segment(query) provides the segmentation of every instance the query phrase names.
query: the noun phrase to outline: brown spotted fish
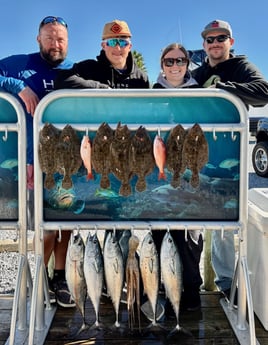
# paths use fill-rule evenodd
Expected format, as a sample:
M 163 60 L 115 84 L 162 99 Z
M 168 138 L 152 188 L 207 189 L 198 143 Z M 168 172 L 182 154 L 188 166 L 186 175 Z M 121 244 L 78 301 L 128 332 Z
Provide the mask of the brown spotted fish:
M 135 187 L 138 192 L 142 192 L 142 191 L 146 190 L 146 182 L 145 177 L 153 171 L 155 164 L 153 153 L 153 148 L 151 139 L 146 130 L 143 126 L 140 126 L 132 138 L 130 148 L 130 168 L 133 173 L 137 175 L 138 179 Z
M 70 125 L 66 125 L 63 129 L 61 133 L 57 144 L 55 150 L 55 155 L 56 167 L 58 172 L 63 175 L 62 186 L 65 189 L 70 189 L 73 185 L 72 181 L 71 176 L 77 172 L 82 164 L 82 160 L 80 154 L 80 140 L 76 132 Z
M 175 188 L 179 187 L 180 183 L 180 176 L 182 160 L 182 153 L 184 141 L 186 135 L 186 131 L 179 123 L 178 125 L 171 129 L 171 130 L 167 139 L 166 144 L 167 155 L 166 160 L 166 165 L 168 170 L 173 173 L 172 181 L 171 182 L 171 186 Z
M 92 150 L 92 164 L 95 172 L 101 174 L 101 178 L 100 185 L 101 188 L 106 189 L 110 187 L 109 175 L 110 171 L 110 145 L 113 138 L 113 134 L 114 132 L 110 126 L 105 122 L 103 122 L 98 129 L 95 137 L 93 141 Z
M 44 182 L 44 187 L 47 189 L 51 189 L 55 186 L 54 175 L 57 171 L 54 157 L 56 144 L 58 143 L 60 132 L 61 131 L 52 125 L 53 124 L 46 123 L 42 129 L 39 134 L 39 145 L 38 150 L 39 160 L 41 171 L 46 174 Z
M 110 153 L 111 171 L 114 175 L 121 183 L 120 189 L 119 190 L 119 194 L 123 196 L 130 196 L 131 192 L 130 180 L 132 176 L 132 174 L 129 163 L 131 138 L 131 132 L 127 126 L 128 125 L 123 125 L 119 122 L 115 131 L 113 140 L 112 140 L 110 148 Z
M 139 243 L 139 238 L 133 234 L 129 239 L 129 251 L 127 259 L 126 268 L 126 273 L 127 295 L 127 304 L 129 319 L 129 326 L 132 331 L 135 321 L 134 304 L 136 300 L 139 327 L 139 331 L 141 330 L 140 325 L 140 272 L 138 260 L 136 256 L 136 251 L 138 247 Z
M 208 161 L 209 149 L 208 144 L 202 129 L 201 129 L 200 125 L 196 123 L 193 127 L 189 129 L 185 138 L 182 153 L 182 162 L 181 173 L 183 173 L 187 167 L 192 171 L 192 174 L 190 182 L 193 188 L 199 187 L 199 172 L 202 168 Z

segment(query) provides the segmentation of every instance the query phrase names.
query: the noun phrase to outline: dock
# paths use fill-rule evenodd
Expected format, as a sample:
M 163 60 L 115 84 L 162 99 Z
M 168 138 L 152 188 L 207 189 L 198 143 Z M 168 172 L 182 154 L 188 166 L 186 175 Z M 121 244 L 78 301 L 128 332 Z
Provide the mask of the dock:
M 135 345 L 159 345 L 174 344 L 215 345 L 219 344 L 224 345 L 239 345 L 239 344 L 220 303 L 222 296 L 219 292 L 209 292 L 201 291 L 201 309 L 195 312 L 183 311 L 180 314 L 180 325 L 183 330 L 170 337 L 170 332 L 176 325 L 176 319 L 163 317 L 158 321 L 161 327 L 157 328 L 153 327 L 148 327 L 151 323 L 141 312 L 141 333 L 139 330 L 137 318 L 132 331 L 128 324 L 128 314 L 126 304 L 120 303 L 120 314 L 119 318 L 121 327 L 117 329 L 112 328 L 115 321 L 115 313 L 111 302 L 107 297 L 103 297 L 100 308 L 100 318 L 103 328 L 97 330 L 91 327 L 95 321 L 95 313 L 89 298 L 86 303 L 86 322 L 89 326 L 89 328 L 76 335 L 82 324 L 82 318 L 80 313 L 77 308 L 65 308 L 57 307 L 55 315 L 45 341 L 43 345 L 100 345 L 104 344 L 119 345 L 124 345 L 128 344 Z M 9 337 L 9 331 L 12 308 L 13 297 L 10 295 L 0 295 L 0 345 L 4 345 Z M 259 320 L 255 316 L 255 326 L 257 339 L 260 345 L 268 345 L 268 333 L 263 327 Z

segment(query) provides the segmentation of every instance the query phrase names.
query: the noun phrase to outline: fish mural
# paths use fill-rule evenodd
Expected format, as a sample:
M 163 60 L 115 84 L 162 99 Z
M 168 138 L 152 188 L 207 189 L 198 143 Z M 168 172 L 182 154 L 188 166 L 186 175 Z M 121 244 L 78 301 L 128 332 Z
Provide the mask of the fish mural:
M 111 142 L 113 138 L 114 132 L 112 128 L 104 121 L 99 127 L 93 140 L 92 149 L 92 164 L 95 172 L 101 175 L 100 186 L 101 189 L 106 189 L 110 187 L 109 174 L 111 170 L 110 153 L 110 148 Z
M 70 125 L 66 125 L 61 132 L 56 145 L 54 158 L 55 162 L 56 171 L 63 175 L 62 187 L 69 190 L 73 185 L 72 181 L 71 176 L 77 173 L 82 164 L 82 160 L 80 154 L 80 140 L 74 129 Z
M 185 171 L 187 167 L 191 170 L 192 174 L 190 181 L 191 187 L 197 188 L 199 185 L 199 172 L 208 161 L 209 149 L 207 141 L 200 125 L 196 123 L 193 127 L 188 130 L 185 138 L 183 146 L 182 153 L 181 174 Z
M 45 173 L 44 187 L 47 189 L 52 189 L 55 184 L 54 178 L 54 174 L 58 171 L 55 162 L 55 149 L 59 139 L 60 134 L 60 130 L 59 130 L 54 126 L 52 124 L 46 123 L 42 129 L 39 134 L 39 139 L 38 154 L 41 171 Z
M 131 172 L 138 177 L 135 187 L 138 192 L 142 192 L 146 190 L 146 182 L 145 177 L 150 174 L 153 170 L 155 166 L 155 162 L 154 160 L 152 143 L 151 139 L 146 130 L 143 126 L 140 126 L 135 133 L 132 138 L 130 146 L 130 156 L 129 160 L 130 168 Z
M 183 146 L 187 131 L 179 124 L 172 128 L 169 133 L 166 144 L 166 165 L 168 170 L 172 172 L 173 176 L 171 182 L 171 186 L 175 188 L 179 187 L 180 185 L 180 179 L 182 164 L 182 154 Z
M 111 143 L 110 150 L 110 165 L 111 171 L 114 175 L 121 183 L 119 193 L 122 196 L 129 196 L 131 193 L 131 189 L 130 180 L 133 174 L 129 163 L 130 159 L 131 132 L 128 128 L 127 125 L 123 125 L 119 122 L 116 128 L 113 139 Z
M 166 176 L 164 170 L 165 165 L 166 161 L 166 147 L 163 139 L 157 134 L 154 139 L 153 144 L 153 152 L 155 160 L 155 162 L 159 170 L 158 180 L 164 179 L 165 180 L 166 180 Z
M 92 236 L 89 232 L 87 237 L 85 246 L 84 267 L 84 272 L 87 288 L 88 295 L 93 305 L 95 312 L 96 320 L 93 328 L 101 328 L 102 326 L 99 320 L 99 315 L 100 301 L 103 287 L 104 277 L 104 267 L 103 256 L 99 240 L 96 231 Z
M 79 333 L 87 328 L 85 317 L 85 304 L 87 296 L 87 291 L 86 282 L 83 269 L 85 248 L 83 240 L 80 234 L 75 235 L 72 231 L 69 242 L 66 256 L 66 260 L 65 271 L 67 284 L 72 297 L 83 318 L 83 323 L 78 333 Z
M 88 135 L 84 135 L 81 142 L 80 153 L 82 160 L 84 165 L 87 170 L 87 180 L 95 179 L 94 178 L 92 172 L 91 152 L 92 151 L 91 146 L 91 142 Z

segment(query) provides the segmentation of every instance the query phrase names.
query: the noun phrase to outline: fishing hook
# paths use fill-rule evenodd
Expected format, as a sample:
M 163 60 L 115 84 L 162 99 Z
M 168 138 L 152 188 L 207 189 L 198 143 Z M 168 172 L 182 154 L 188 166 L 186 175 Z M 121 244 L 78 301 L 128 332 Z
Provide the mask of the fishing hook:
M 58 231 L 59 232 L 58 236 L 57 241 L 60 243 L 62 239 L 61 229 L 60 225 Z
M 215 142 L 217 140 L 216 131 L 214 127 L 213 130 L 213 138 Z
M 232 141 L 235 141 L 237 136 L 235 135 L 233 129 L 232 130 L 231 135 Z
M 185 227 L 185 242 L 189 241 L 188 240 L 187 233 L 188 235 L 188 229 L 186 225 Z
M 7 141 L 8 137 L 8 130 L 6 126 L 5 131 L 5 133 L 3 137 L 1 138 L 5 141 Z
M 224 240 L 224 226 L 222 226 L 221 229 L 221 240 Z

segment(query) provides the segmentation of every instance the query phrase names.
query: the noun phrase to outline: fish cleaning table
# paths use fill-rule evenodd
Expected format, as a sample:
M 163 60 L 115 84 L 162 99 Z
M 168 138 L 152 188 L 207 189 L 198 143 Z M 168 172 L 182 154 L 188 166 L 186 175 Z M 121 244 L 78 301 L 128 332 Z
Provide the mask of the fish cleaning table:
M 233 302 L 229 306 L 223 299 L 221 303 L 238 339 L 241 344 L 256 344 L 253 312 L 246 257 L 247 223 L 247 194 L 248 176 L 247 172 L 248 116 L 244 104 L 237 98 L 221 90 L 211 89 L 166 90 L 61 90 L 53 92 L 42 99 L 37 108 L 34 118 L 34 135 L 35 217 L 36 231 L 35 244 L 37 268 L 34 283 L 29 335 L 29 344 L 41 344 L 44 340 L 53 315 L 50 308 L 44 309 L 44 296 L 43 231 L 48 230 L 119 229 L 152 230 L 170 229 L 186 231 L 197 230 L 220 230 L 224 239 L 224 231 L 239 231 L 239 254 L 234 284 L 238 283 L 238 310 L 233 309 Z M 81 169 L 72 176 L 72 184 L 67 190 L 62 187 L 62 174 L 54 174 L 55 186 L 49 190 L 44 188 L 44 175 L 40 169 L 38 148 L 40 133 L 46 124 L 51 124 L 61 132 L 68 123 L 81 139 L 85 134 L 93 141 L 100 127 L 105 122 L 114 130 L 119 123 L 127 126 L 133 134 L 141 126 L 145 127 L 152 140 L 158 134 L 165 141 L 172 128 L 179 124 L 189 131 L 196 123 L 201 127 L 208 145 L 208 161 L 198 172 L 199 181 L 196 186 L 191 184 L 192 171 L 187 168 L 181 176 L 180 188 L 171 187 L 172 173 L 165 171 L 168 178 L 159 180 L 157 166 L 146 178 L 146 190 L 140 193 L 136 188 L 137 178 L 133 177 L 130 182 L 130 193 L 126 196 L 120 194 L 120 183 L 114 174 L 109 174 L 110 188 L 100 188 L 101 174 L 94 172 L 94 180 L 87 180 L 85 170 Z M 73 161 L 67 159 L 65 169 Z M 245 321 L 247 309 L 249 322 Z
M 10 331 L 10 336 L 7 343 L 13 344 L 16 340 L 17 343 L 23 343 L 24 339 L 28 337 L 28 327 L 27 320 L 29 316 L 29 300 L 27 303 L 27 282 L 30 292 L 32 288 L 31 276 L 27 256 L 27 250 L 26 199 L 26 130 L 25 115 L 22 107 L 16 98 L 8 93 L 0 92 L 0 133 L 1 131 L 0 143 L 0 231 L 13 230 L 18 241 L 19 259 L 17 276 L 11 320 Z

